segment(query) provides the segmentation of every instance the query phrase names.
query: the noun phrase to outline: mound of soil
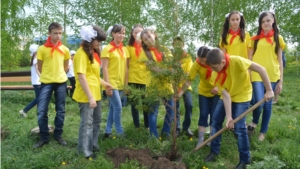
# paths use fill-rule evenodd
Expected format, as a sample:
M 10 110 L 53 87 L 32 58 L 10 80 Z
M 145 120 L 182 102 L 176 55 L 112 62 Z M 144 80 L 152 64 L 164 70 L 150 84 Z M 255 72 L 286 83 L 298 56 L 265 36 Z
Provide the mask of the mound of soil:
M 137 150 L 125 148 L 114 148 L 116 149 L 108 150 L 106 154 L 111 157 L 115 166 L 115 167 L 119 167 L 120 164 L 126 162 L 126 158 L 129 162 L 131 160 L 135 160 L 139 162 L 141 166 L 144 166 L 149 169 L 186 169 L 186 167 L 184 163 L 178 163 L 172 162 L 168 159 L 164 157 L 151 157 L 151 152 L 147 149 L 139 149 Z

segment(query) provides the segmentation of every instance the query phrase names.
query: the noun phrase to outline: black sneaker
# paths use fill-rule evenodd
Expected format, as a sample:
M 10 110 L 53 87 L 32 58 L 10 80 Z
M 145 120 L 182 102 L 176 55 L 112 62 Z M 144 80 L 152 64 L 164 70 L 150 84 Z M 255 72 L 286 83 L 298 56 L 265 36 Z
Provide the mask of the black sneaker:
M 246 169 L 246 165 L 249 163 L 245 163 L 241 162 L 234 168 L 237 169 Z
M 248 125 L 247 130 L 251 132 L 254 131 L 255 128 L 250 125 Z
M 206 156 L 204 160 L 206 161 L 204 162 L 210 162 L 215 161 L 215 157 L 219 154 L 217 154 L 214 152 L 210 152 L 210 154 Z
M 189 129 L 186 129 L 185 131 L 187 136 L 192 137 L 193 136 L 193 132 Z
M 97 158 L 96 154 L 92 154 L 86 157 L 85 158 L 89 160 L 93 160 Z
M 104 136 L 104 138 L 109 138 L 111 135 L 111 133 L 105 133 Z
M 253 127 L 250 125 L 248 125 L 247 130 L 247 132 L 249 137 L 253 135 L 255 130 L 255 127 Z
M 67 143 L 64 139 L 60 138 L 56 138 L 58 139 L 55 139 L 60 145 L 65 146 L 67 145 Z
M 42 146 L 49 143 L 49 141 L 44 141 L 40 140 L 40 141 L 33 145 L 33 148 L 39 148 L 44 147 Z

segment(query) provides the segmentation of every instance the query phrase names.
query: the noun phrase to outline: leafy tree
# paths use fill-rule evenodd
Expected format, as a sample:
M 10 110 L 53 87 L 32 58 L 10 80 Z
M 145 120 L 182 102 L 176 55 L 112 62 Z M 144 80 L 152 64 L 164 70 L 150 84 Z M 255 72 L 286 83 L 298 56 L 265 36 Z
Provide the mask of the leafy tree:
M 23 53 L 24 44 L 20 43 L 23 41 L 26 41 L 29 34 L 32 30 L 32 25 L 34 25 L 34 17 L 24 17 L 25 11 L 23 7 L 28 3 L 26 0 L 10 0 L 1 2 L 1 65 L 2 69 L 7 69 L 11 70 L 12 68 L 17 67 L 20 63 L 22 57 L 28 56 L 28 64 L 30 59 L 28 53 Z

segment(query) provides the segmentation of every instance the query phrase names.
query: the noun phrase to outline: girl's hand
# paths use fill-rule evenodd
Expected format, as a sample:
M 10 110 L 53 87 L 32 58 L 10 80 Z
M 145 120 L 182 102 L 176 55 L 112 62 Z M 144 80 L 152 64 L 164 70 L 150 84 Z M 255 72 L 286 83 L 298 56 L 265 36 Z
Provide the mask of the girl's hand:
M 266 91 L 265 95 L 264 96 L 266 102 L 267 102 L 271 100 L 272 100 L 273 96 L 274 98 L 274 93 L 271 89 L 271 91 Z
M 91 108 L 95 108 L 97 105 L 96 101 L 95 101 L 94 97 L 92 97 L 89 99 L 89 103 Z
M 283 82 L 279 81 L 276 86 L 275 91 L 276 94 L 280 94 L 282 90 L 282 83 Z
M 227 117 L 226 123 L 226 127 L 229 129 L 233 129 L 234 128 L 234 124 L 230 123 L 234 120 L 231 118 L 232 117 L 228 118 Z
M 211 94 L 217 94 L 218 92 L 218 87 L 216 86 L 211 90 Z
M 106 89 L 105 91 L 107 96 L 111 97 L 113 94 L 113 89 Z
M 106 83 L 105 86 L 106 90 L 112 90 L 114 88 L 110 85 L 112 84 Z

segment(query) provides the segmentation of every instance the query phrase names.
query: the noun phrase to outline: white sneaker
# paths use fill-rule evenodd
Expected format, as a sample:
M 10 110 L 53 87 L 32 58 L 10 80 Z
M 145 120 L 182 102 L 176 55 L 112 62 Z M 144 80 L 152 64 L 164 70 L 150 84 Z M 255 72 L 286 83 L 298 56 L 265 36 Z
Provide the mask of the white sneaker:
M 27 114 L 22 110 L 20 110 L 19 112 L 25 119 L 27 116 Z

